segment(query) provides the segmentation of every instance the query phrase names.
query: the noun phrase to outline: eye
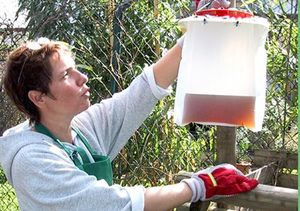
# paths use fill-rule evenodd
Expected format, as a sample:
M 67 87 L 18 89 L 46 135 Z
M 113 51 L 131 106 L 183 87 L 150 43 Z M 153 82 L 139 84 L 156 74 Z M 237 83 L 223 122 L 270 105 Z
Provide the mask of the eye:
M 69 75 L 69 71 L 65 71 L 63 77 L 62 78 L 64 79 L 68 77 Z

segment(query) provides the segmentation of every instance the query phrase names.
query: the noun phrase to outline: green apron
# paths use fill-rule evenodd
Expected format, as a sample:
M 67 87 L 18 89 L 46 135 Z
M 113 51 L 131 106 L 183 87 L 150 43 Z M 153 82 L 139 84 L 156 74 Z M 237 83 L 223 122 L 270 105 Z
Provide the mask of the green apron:
M 91 147 L 88 142 L 86 138 L 81 132 L 81 131 L 75 128 L 72 128 L 77 134 L 86 147 L 89 151 L 93 158 L 95 162 L 91 163 L 86 153 L 82 148 L 78 147 L 73 151 L 65 146 L 62 142 L 51 133 L 46 127 L 39 123 L 35 125 L 35 130 L 38 132 L 48 136 L 52 138 L 69 156 L 74 163 L 76 167 L 90 175 L 94 175 L 97 179 L 98 180 L 103 179 L 110 185 L 114 184 L 113 183 L 113 178 L 112 167 L 110 159 L 108 156 L 102 156 L 97 154 Z M 81 163 L 79 157 L 78 159 L 78 154 L 79 154 L 83 162 Z

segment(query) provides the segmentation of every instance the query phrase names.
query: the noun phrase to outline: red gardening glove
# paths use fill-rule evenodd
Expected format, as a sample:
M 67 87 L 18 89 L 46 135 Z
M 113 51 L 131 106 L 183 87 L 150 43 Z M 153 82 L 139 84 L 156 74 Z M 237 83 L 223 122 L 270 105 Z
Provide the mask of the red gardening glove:
M 183 180 L 183 182 L 187 182 L 193 193 L 192 203 L 199 200 L 203 201 L 208 200 L 229 196 L 249 191 L 253 189 L 258 185 L 258 181 L 255 179 L 250 179 L 245 176 L 237 169 L 233 166 L 229 164 L 222 164 L 217 166 L 211 167 L 198 172 L 191 177 L 193 178 Z

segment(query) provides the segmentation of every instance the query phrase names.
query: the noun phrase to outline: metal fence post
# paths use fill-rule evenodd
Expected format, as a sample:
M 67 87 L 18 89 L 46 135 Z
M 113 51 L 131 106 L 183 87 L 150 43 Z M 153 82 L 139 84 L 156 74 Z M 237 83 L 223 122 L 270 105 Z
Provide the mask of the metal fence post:
M 118 79 L 119 72 L 119 68 L 120 70 L 118 59 L 119 61 L 119 56 L 121 52 L 121 46 L 120 42 L 121 38 L 121 23 L 123 20 L 123 12 L 125 12 L 131 5 L 133 1 L 134 0 L 126 0 L 120 4 L 116 9 L 114 16 L 113 31 L 114 38 L 113 39 L 112 59 L 111 64 L 112 62 L 113 72 L 115 73 L 115 77 L 112 77 L 111 88 L 111 92 L 112 94 L 118 91 L 117 88 L 117 84 L 116 79 Z
M 155 35 L 155 51 L 157 58 L 159 57 L 160 53 L 160 34 L 158 30 Z M 159 6 L 159 0 L 154 0 L 154 17 L 157 21 L 159 17 L 158 4 Z

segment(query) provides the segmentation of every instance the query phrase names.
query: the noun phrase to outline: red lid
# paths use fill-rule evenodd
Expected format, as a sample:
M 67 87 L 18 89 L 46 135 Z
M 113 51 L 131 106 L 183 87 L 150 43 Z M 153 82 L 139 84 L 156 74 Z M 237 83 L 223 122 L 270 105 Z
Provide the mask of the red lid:
M 253 17 L 254 15 L 250 13 L 249 12 L 230 9 L 204 9 L 206 10 L 197 11 L 195 14 L 199 16 L 209 15 L 214 16 L 222 17 L 223 16 L 227 16 L 235 18 L 244 18 Z

